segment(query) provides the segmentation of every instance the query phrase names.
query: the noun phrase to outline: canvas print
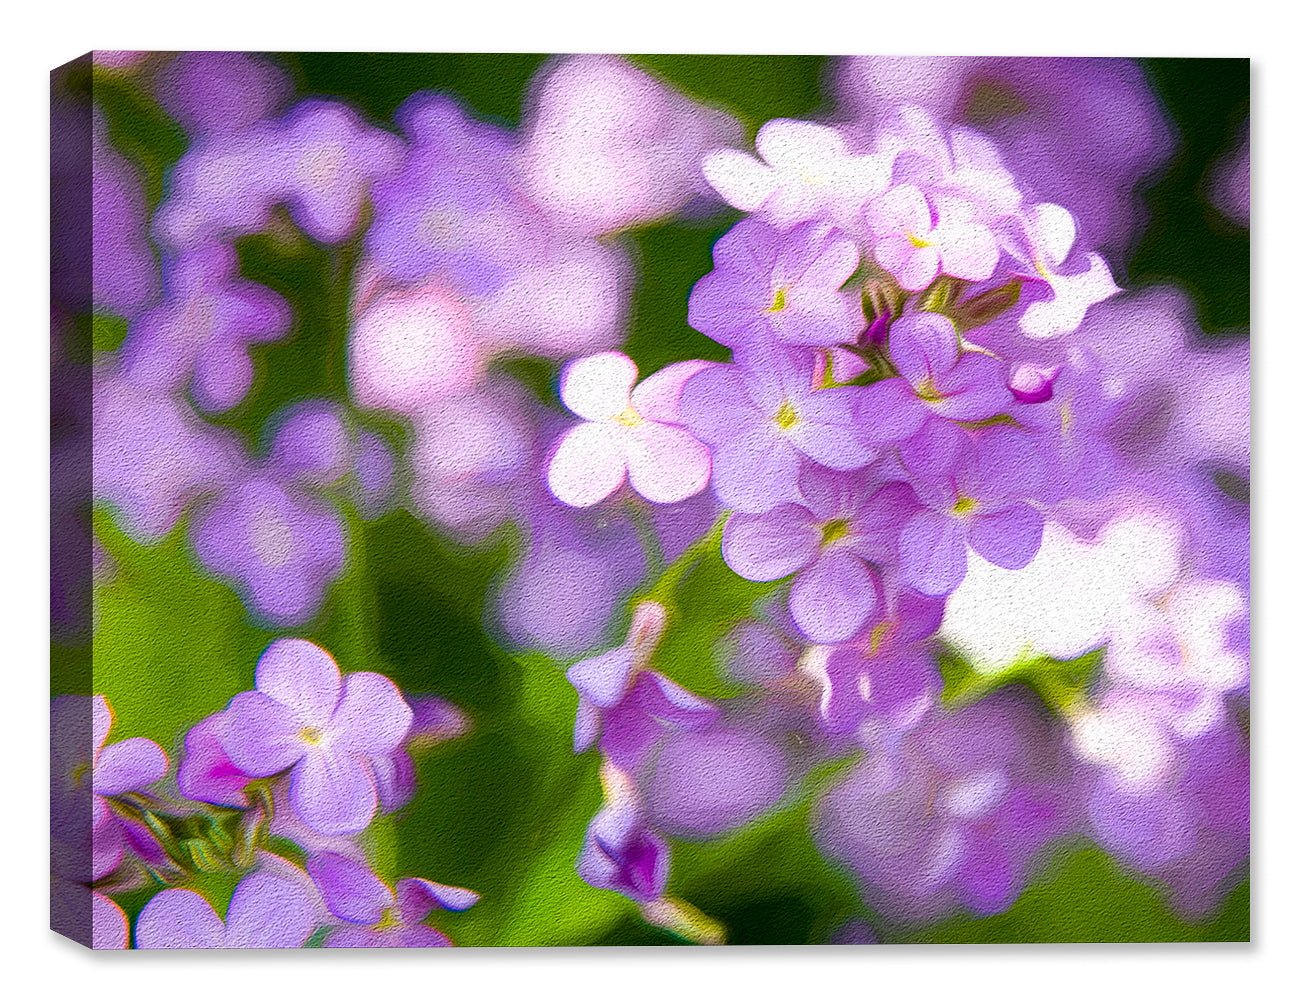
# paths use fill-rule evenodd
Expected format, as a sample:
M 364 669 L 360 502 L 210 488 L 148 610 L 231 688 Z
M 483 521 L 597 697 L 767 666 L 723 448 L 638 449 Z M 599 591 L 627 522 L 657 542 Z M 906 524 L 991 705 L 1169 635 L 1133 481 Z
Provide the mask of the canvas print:
M 1249 63 L 1230 59 L 526 55 L 108 51 L 77 58 L 51 73 L 51 927 L 94 949 L 929 943 L 1249 940 L 1250 720 Z

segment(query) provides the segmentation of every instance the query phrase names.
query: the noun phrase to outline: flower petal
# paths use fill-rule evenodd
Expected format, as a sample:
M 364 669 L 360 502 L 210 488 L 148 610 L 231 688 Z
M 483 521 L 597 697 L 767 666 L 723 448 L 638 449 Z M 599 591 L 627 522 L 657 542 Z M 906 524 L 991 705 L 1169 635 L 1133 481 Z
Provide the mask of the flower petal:
M 244 692 L 236 696 L 222 715 L 218 735 L 221 748 L 238 769 L 253 777 L 265 777 L 283 771 L 301 759 L 307 748 L 301 736 L 304 725 L 291 710 L 281 703 L 259 692 Z
M 361 759 L 349 753 L 321 750 L 306 755 L 294 770 L 290 788 L 290 800 L 301 819 L 316 832 L 328 835 L 345 835 L 359 832 L 368 826 L 377 809 L 377 793 L 370 771 Z
M 767 428 L 759 426 L 729 442 L 716 446 L 713 456 L 714 491 L 723 503 L 737 510 L 754 513 L 762 512 L 797 498 L 796 480 L 799 464 L 797 454 L 789 442 Z
M 101 795 L 115 795 L 151 784 L 164 776 L 168 768 L 168 760 L 164 751 L 153 741 L 145 738 L 135 737 L 115 743 L 103 749 L 93 770 L 93 785 L 95 793 Z
M 582 701 L 598 707 L 608 708 L 618 704 L 626 694 L 632 683 L 634 652 L 626 646 L 621 646 L 596 656 L 582 660 L 570 667 L 566 674 L 567 679 L 582 697 Z
M 368 925 L 380 922 L 384 910 L 395 904 L 395 897 L 391 888 L 374 874 L 366 865 L 334 852 L 321 852 L 308 859 L 307 869 L 331 913 L 346 921 Z
M 904 316 L 889 329 L 889 350 L 891 359 L 900 374 L 916 387 L 926 380 L 937 382 L 943 379 L 958 362 L 958 334 L 951 321 L 940 314 L 928 312 Z
M 199 893 L 186 889 L 167 889 L 154 896 L 144 908 L 137 920 L 135 931 L 136 948 L 145 949 L 174 949 L 223 948 L 226 943 L 226 928 L 211 906 Z
M 305 876 L 300 880 L 286 877 L 277 872 L 257 871 L 241 880 L 232 897 L 227 917 L 227 946 L 238 948 L 298 948 L 305 944 L 317 927 L 320 914 L 319 898 L 307 884 Z
M 664 424 L 647 422 L 629 429 L 625 437 L 628 478 L 633 489 L 644 498 L 655 503 L 676 503 L 700 492 L 708 483 L 711 467 L 710 451 L 684 429 Z
M 848 156 L 848 151 L 844 140 L 836 129 L 810 122 L 779 118 L 769 120 L 760 128 L 755 140 L 756 152 L 769 164 L 798 171 L 816 169 L 827 161 Z
M 1007 412 L 1013 401 L 1004 379 L 1001 364 L 989 356 L 976 354 L 966 354 L 961 357 L 951 371 L 937 380 L 937 386 L 943 397 L 931 405 L 934 412 L 947 419 L 962 421 L 979 421 Z
M 791 590 L 789 604 L 792 617 L 805 636 L 817 643 L 833 643 L 846 641 L 858 633 L 877 605 L 877 591 L 874 575 L 863 561 L 846 549 L 832 549 L 826 551 L 796 578 Z
M 1032 561 L 1041 544 L 1044 522 L 1043 516 L 1028 504 L 1018 503 L 1002 510 L 972 517 L 968 534 L 971 547 L 991 563 L 1006 569 L 1022 569 Z
M 606 498 L 622 484 L 627 470 L 624 433 L 628 429 L 612 422 L 602 421 L 581 424 L 569 431 L 562 441 L 548 468 L 547 479 L 552 494 L 563 503 L 575 507 L 589 507 Z
M 340 691 L 340 672 L 335 660 L 324 650 L 307 640 L 288 638 L 278 640 L 269 646 L 258 661 L 255 677 L 257 690 L 292 710 L 303 726 L 323 727 L 335 709 Z
M 645 419 L 661 423 L 680 424 L 683 420 L 680 410 L 680 397 L 685 384 L 691 377 L 708 368 L 713 367 L 715 363 L 699 360 L 692 360 L 668 365 L 642 380 L 631 393 L 631 405 Z
M 415 923 L 423 919 L 436 909 L 461 912 L 469 909 L 479 901 L 480 895 L 472 890 L 445 885 L 420 878 L 408 878 L 398 882 L 396 888 L 396 898 L 400 916 L 403 923 Z
M 931 411 L 915 393 L 910 382 L 906 378 L 895 377 L 881 380 L 864 387 L 857 401 L 859 421 L 865 439 L 880 444 L 903 441 L 917 433 Z
M 811 512 L 798 504 L 785 504 L 762 514 L 733 514 L 724 527 L 722 542 L 722 554 L 729 567 L 745 579 L 756 581 L 774 581 L 790 575 L 809 563 L 816 555 L 820 539 L 820 531 Z
M 609 351 L 583 358 L 566 365 L 561 375 L 560 394 L 566 406 L 574 413 L 588 420 L 606 420 L 617 416 L 629 406 L 632 387 L 637 377 L 637 366 L 630 358 L 619 352 Z
M 914 517 L 903 530 L 899 539 L 899 552 L 904 580 L 915 589 L 928 596 L 943 596 L 955 590 L 965 576 L 967 568 L 967 552 L 963 525 L 953 517 L 931 511 L 923 511 Z
M 750 155 L 738 150 L 724 149 L 710 154 L 704 158 L 703 172 L 710 185 L 731 205 L 747 212 L 757 210 L 776 189 L 778 177 L 776 172 Z
M 1055 270 L 1063 263 L 1074 243 L 1076 236 L 1076 223 L 1071 213 L 1061 206 L 1049 203 L 1039 203 L 1029 210 L 1028 226 L 1035 251 L 1042 256 L 1049 269 Z
M 394 751 L 406 736 L 413 717 L 412 711 L 397 687 L 388 677 L 372 672 L 356 672 L 346 676 L 339 704 L 327 727 L 328 737 L 335 748 L 358 754 L 386 755 Z

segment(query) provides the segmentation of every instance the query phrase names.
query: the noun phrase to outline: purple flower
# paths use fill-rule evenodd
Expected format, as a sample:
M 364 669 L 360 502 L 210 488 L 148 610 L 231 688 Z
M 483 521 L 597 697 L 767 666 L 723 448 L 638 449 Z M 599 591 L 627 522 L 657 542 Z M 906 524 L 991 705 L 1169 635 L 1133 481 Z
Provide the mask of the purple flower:
M 920 189 L 910 184 L 901 184 L 869 204 L 867 213 L 875 238 L 875 254 L 878 262 L 896 278 L 902 288 L 911 291 L 922 291 L 941 273 L 965 280 L 984 281 L 993 275 L 1001 252 L 992 231 L 977 220 L 975 207 L 967 201 L 951 198 L 928 199 Z
M 717 365 L 694 375 L 684 386 L 680 404 L 684 422 L 697 436 L 713 446 L 713 487 L 721 503 L 743 512 L 760 513 L 798 499 L 797 484 L 801 454 L 822 465 L 841 471 L 860 468 L 876 458 L 876 452 L 863 440 L 855 410 L 861 387 L 812 389 L 812 366 L 791 360 L 778 347 L 759 366 Z
M 574 752 L 584 752 L 600 737 L 607 722 L 613 721 L 613 733 L 601 742 L 601 748 L 622 766 L 641 761 L 645 746 L 659 735 L 659 721 L 674 721 L 692 725 L 705 716 L 712 717 L 712 707 L 660 675 L 646 670 L 668 622 L 665 608 L 656 602 L 644 601 L 636 607 L 625 643 L 604 653 L 576 662 L 565 674 L 579 695 L 574 738 Z
M 470 390 L 486 365 L 487 349 L 471 327 L 471 314 L 463 299 L 434 281 L 420 286 L 378 290 L 364 302 L 348 334 L 349 380 L 352 397 L 359 406 L 390 410 L 418 420 L 448 397 Z
M 880 578 L 872 563 L 892 561 L 898 532 L 919 507 L 909 487 L 901 483 L 880 484 L 809 468 L 800 479 L 803 503 L 783 505 L 761 514 L 733 513 L 723 531 L 722 550 L 725 561 L 739 575 L 749 580 L 772 581 L 795 574 L 790 596 L 790 613 L 802 633 L 816 643 L 843 642 L 858 633 L 879 604 Z
M 396 170 L 403 150 L 400 138 L 368 125 L 347 105 L 313 98 L 302 102 L 277 121 L 261 120 L 238 132 L 212 135 L 185 155 L 175 168 L 170 196 L 155 217 L 154 228 L 159 241 L 178 251 L 212 239 L 227 241 L 263 228 L 270 222 L 272 206 L 285 202 L 294 221 L 311 239 L 336 244 L 351 235 L 360 222 L 362 206 L 374 179 Z
M 160 103 L 190 136 L 206 138 L 239 131 L 270 115 L 292 90 L 286 74 L 271 63 L 242 52 L 182 52 L 158 75 L 157 94 Z
M 156 542 L 172 530 L 190 502 L 205 493 L 226 487 L 236 476 L 243 462 L 239 447 L 231 435 L 199 420 L 187 406 L 171 398 L 135 387 L 116 375 L 97 373 L 94 386 L 94 438 L 100 445 L 93 449 L 94 499 L 109 501 L 123 530 L 135 540 L 146 543 Z
M 646 812 L 652 826 L 672 836 L 691 839 L 709 839 L 754 820 L 781 800 L 791 776 L 785 752 L 770 736 L 738 725 L 717 724 L 705 729 L 684 729 L 669 735 L 644 781 Z
M 725 675 L 741 683 L 769 686 L 778 685 L 795 672 L 799 647 L 794 640 L 763 622 L 756 620 L 745 620 L 731 630 L 715 649 L 715 657 Z
M 1099 765 L 1090 777 L 1087 807 L 1093 838 L 1121 861 L 1164 882 L 1172 892 L 1171 904 L 1184 919 L 1204 919 L 1234 884 L 1249 853 L 1249 753 L 1245 742 L 1232 724 L 1221 725 L 1188 741 L 1171 732 L 1167 698 L 1117 691 L 1105 700 L 1100 710 L 1076 723 L 1076 744 L 1085 756 Z
M 328 244 L 343 241 L 356 230 L 373 179 L 393 173 L 400 162 L 404 145 L 398 137 L 366 124 L 358 113 L 344 104 L 312 98 L 297 105 L 279 122 L 275 138 L 283 165 L 283 195 L 295 223 L 311 238 Z
M 181 794 L 192 800 L 239 808 L 249 805 L 247 794 L 243 790 L 251 777 L 235 766 L 221 746 L 220 737 L 224 724 L 223 713 L 215 713 L 192 727 L 186 735 L 184 743 L 185 753 L 178 767 L 177 780 Z
M 306 865 L 331 913 L 348 924 L 329 932 L 324 947 L 444 947 L 453 944 L 443 933 L 422 923 L 433 911 L 442 909 L 460 912 L 468 909 L 479 900 L 478 894 L 466 889 L 443 885 L 419 878 L 399 880 L 394 891 L 361 862 L 330 851 L 312 855 Z
M 536 433 L 528 406 L 514 387 L 498 386 L 442 398 L 422 412 L 409 452 L 412 475 L 411 494 L 418 511 L 461 542 L 477 543 L 506 521 L 518 516 L 517 497 L 538 473 L 533 459 Z
M 250 610 L 275 624 L 290 625 L 306 622 L 317 614 L 328 585 L 342 573 L 346 559 L 347 529 L 335 506 L 297 488 L 259 477 L 241 482 L 198 514 L 191 529 L 191 540 L 198 558 L 206 568 L 235 587 Z
M 588 826 L 576 865 L 577 874 L 588 884 L 595 888 L 616 891 L 637 902 L 648 902 L 662 896 L 667 884 L 671 860 L 669 845 L 649 827 L 639 793 L 631 779 L 615 767 L 607 763 L 602 765 L 601 774 L 607 801 Z
M 423 92 L 405 101 L 393 117 L 411 142 L 399 171 L 377 182 L 373 191 L 375 219 L 366 236 L 366 250 L 378 272 L 405 283 L 433 278 L 468 296 L 493 295 L 536 259 L 546 227 L 538 212 L 511 189 L 509 165 L 516 144 L 511 132 L 470 119 L 452 98 Z
M 689 300 L 689 325 L 727 347 L 744 348 L 773 336 L 783 343 L 829 347 L 844 342 L 855 342 L 864 324 L 859 296 L 840 292 L 841 287 L 859 266 L 859 251 L 853 242 L 830 228 L 808 223 L 785 233 L 756 220 L 743 219 L 714 246 L 715 269 L 695 284 Z
M 147 241 L 146 206 L 140 179 L 124 159 L 109 144 L 102 115 L 94 113 L 91 146 L 94 224 L 91 228 L 93 272 L 93 304 L 95 309 L 108 311 L 132 319 L 153 305 L 159 290 L 158 262 Z
M 891 157 L 853 155 L 839 130 L 823 125 L 786 119 L 772 119 L 761 127 L 754 141 L 758 158 L 735 149 L 722 149 L 705 156 L 703 170 L 710 183 L 728 203 L 747 212 L 754 212 L 783 230 L 807 219 L 832 220 L 846 226 L 854 222 L 865 202 L 888 187 Z
M 882 380 L 865 387 L 858 398 L 859 418 L 874 442 L 899 442 L 915 434 L 931 416 L 953 421 L 978 422 L 1006 412 L 1014 401 L 1005 383 L 1000 364 L 988 355 L 970 352 L 961 353 L 957 331 L 950 320 L 936 313 L 920 313 L 903 317 L 893 324 L 888 335 L 890 356 L 901 377 Z
M 906 734 L 895 749 L 871 754 L 822 799 L 815 818 L 815 836 L 822 849 L 852 870 L 869 905 L 885 918 L 905 923 L 932 921 L 962 907 L 983 915 L 1003 911 L 1015 901 L 1030 874 L 1033 858 L 1055 837 L 1067 831 L 1073 818 L 1067 802 L 1069 775 L 1058 734 L 1040 715 L 1012 697 L 992 696 L 958 713 L 933 711 L 927 720 Z
M 268 646 L 256 668 L 256 690 L 237 695 L 223 714 L 220 745 L 236 767 L 252 777 L 265 777 L 285 771 L 291 771 L 290 802 L 304 821 L 318 832 L 332 835 L 358 832 L 368 826 L 379 804 L 371 756 L 390 755 L 403 740 L 411 724 L 412 712 L 391 680 L 372 672 L 356 672 L 342 679 L 335 661 L 322 649 L 303 639 L 280 639 Z
M 552 59 L 534 79 L 517 162 L 523 188 L 531 200 L 565 228 L 592 235 L 627 229 L 672 213 L 695 194 L 708 190 L 700 164 L 706 151 L 740 134 L 740 125 L 725 113 L 700 105 L 620 57 L 579 55 Z
M 277 340 L 290 331 L 291 315 L 285 300 L 268 288 L 239 278 L 238 258 L 232 248 L 215 242 L 191 247 L 167 264 L 164 301 L 132 323 L 121 351 L 123 377 L 146 391 L 174 393 L 190 388 L 199 407 L 212 412 L 227 410 L 245 398 L 253 382 L 254 368 L 248 353 L 249 345 Z
M 308 400 L 283 409 L 277 416 L 272 443 L 263 468 L 279 479 L 304 485 L 327 486 L 340 480 L 353 466 L 357 448 L 355 444 L 350 420 L 342 407 L 328 400 Z
M 897 603 L 908 609 L 894 619 L 885 618 L 851 644 L 810 647 L 799 661 L 800 672 L 816 681 L 820 692 L 818 710 L 824 727 L 831 733 L 857 732 L 860 738 L 889 742 L 916 725 L 936 702 L 943 686 L 931 644 L 922 640 L 937 628 L 943 612 L 942 603 L 907 590 Z M 862 728 L 869 719 L 870 730 Z
M 201 894 L 189 889 L 167 889 L 155 896 L 144 908 L 136 923 L 136 947 L 150 949 L 266 948 L 295 948 L 303 946 L 325 918 L 320 897 L 305 874 L 284 860 L 263 853 L 261 868 L 244 878 L 235 889 L 224 922 Z
M 839 63 L 835 87 L 841 108 L 872 123 L 902 101 L 924 104 L 944 123 L 972 125 L 997 143 L 1003 159 L 1026 185 L 1044 199 L 1070 205 L 1078 214 L 1088 243 L 1120 254 L 1139 228 L 1144 209 L 1132 193 L 1141 178 L 1157 172 L 1174 150 L 1174 132 L 1140 67 L 1134 60 L 1069 58 L 907 57 L 854 57 Z
M 992 428 L 973 437 L 932 424 L 930 433 L 924 430 L 906 443 L 904 459 L 915 474 L 913 484 L 926 508 L 914 516 L 902 530 L 898 541 L 903 580 L 920 592 L 934 597 L 952 593 L 966 576 L 968 546 L 995 565 L 1012 570 L 1026 567 L 1038 550 L 1043 532 L 1043 515 L 1024 500 L 1035 495 L 1041 484 L 1041 462 L 1026 433 L 1008 428 Z
M 528 550 L 503 587 L 497 601 L 497 614 L 512 645 L 544 649 L 559 657 L 571 657 L 607 641 L 612 616 L 643 577 L 647 563 L 633 526 L 626 518 L 616 518 L 599 509 L 577 510 L 558 503 L 544 488 L 532 493 L 522 491 L 520 509 L 529 512 Z
M 51 821 L 53 833 L 71 845 L 90 843 L 89 854 L 76 857 L 79 863 L 89 862 L 89 871 L 68 872 L 69 876 L 88 883 L 112 872 L 121 861 L 127 848 L 128 832 L 112 811 L 104 798 L 141 789 L 163 778 L 169 767 L 166 753 L 153 741 L 138 736 L 104 746 L 113 722 L 112 708 L 102 695 L 87 697 L 66 694 L 51 702 Z

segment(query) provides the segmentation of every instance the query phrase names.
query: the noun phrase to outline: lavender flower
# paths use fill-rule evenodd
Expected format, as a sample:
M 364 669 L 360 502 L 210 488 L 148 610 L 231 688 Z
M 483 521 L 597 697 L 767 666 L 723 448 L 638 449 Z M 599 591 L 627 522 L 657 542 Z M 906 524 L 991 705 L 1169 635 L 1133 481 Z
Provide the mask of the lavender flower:
M 619 352 L 607 352 L 571 362 L 562 373 L 560 393 L 567 407 L 587 421 L 567 432 L 548 466 L 547 481 L 556 498 L 571 506 L 586 508 L 606 498 L 627 479 L 635 492 L 655 503 L 674 503 L 695 495 L 707 485 L 710 469 L 709 451 L 685 430 L 675 425 L 681 420 L 677 405 L 683 384 L 704 367 L 704 362 L 685 362 L 668 366 L 633 388 L 637 373 L 636 364 Z
M 889 336 L 890 359 L 902 377 L 881 380 L 865 387 L 858 398 L 858 411 L 873 440 L 881 442 L 900 441 L 913 436 L 931 416 L 959 422 L 978 422 L 1006 412 L 1014 402 L 1005 384 L 999 362 L 981 353 L 961 352 L 957 332 L 949 318 L 933 313 L 906 315 L 891 326 Z
M 858 297 L 839 290 L 858 267 L 859 253 L 854 243 L 836 231 L 809 223 L 785 233 L 755 220 L 742 220 L 717 242 L 713 251 L 715 269 L 695 284 L 690 296 L 688 320 L 691 326 L 725 346 L 740 349 L 773 337 L 784 343 L 824 346 L 856 341 L 864 322 Z
M 239 278 L 238 260 L 233 248 L 214 242 L 191 247 L 165 265 L 166 293 L 163 302 L 133 323 L 121 348 L 123 377 L 146 391 L 174 393 L 190 388 L 200 408 L 217 413 L 235 406 L 248 394 L 255 373 L 248 353 L 249 345 L 277 340 L 290 331 L 291 317 L 285 300 L 268 288 Z
M 249 609 L 268 621 L 284 626 L 309 621 L 318 611 L 329 584 L 341 574 L 346 560 L 347 527 L 334 505 L 291 485 L 283 485 L 274 479 L 254 476 L 239 483 L 197 513 L 189 534 L 198 558 L 207 569 L 236 588 Z
M 934 711 L 926 721 L 905 735 L 896 751 L 871 754 L 818 804 L 815 836 L 822 849 L 849 868 L 861 885 L 865 901 L 882 916 L 901 923 L 927 922 L 963 908 L 985 915 L 1008 908 L 1026 883 L 1036 854 L 1071 825 L 1069 772 L 1058 736 L 1043 720 L 1013 698 L 994 696 L 958 713 Z
M 841 471 L 860 468 L 876 458 L 876 453 L 863 439 L 855 413 L 860 387 L 812 390 L 810 367 L 775 350 L 769 355 L 770 366 L 714 366 L 691 377 L 681 395 L 681 411 L 686 427 L 712 447 L 714 491 L 725 505 L 749 513 L 760 513 L 797 498 L 797 480 L 801 454 L 824 466 Z
M 224 922 L 202 895 L 190 889 L 166 889 L 149 901 L 136 923 L 136 947 L 151 949 L 266 948 L 295 948 L 303 946 L 325 917 L 320 897 L 305 874 L 284 860 L 263 853 L 259 869 L 243 879 L 235 889 Z
M 722 554 L 731 569 L 749 580 L 775 580 L 795 574 L 790 595 L 790 613 L 802 633 L 816 643 L 843 642 L 858 633 L 877 607 L 881 582 L 873 563 L 893 561 L 899 531 L 920 509 L 909 487 L 898 482 L 882 486 L 868 478 L 807 469 L 801 478 L 802 504 L 786 504 L 761 514 L 733 513 L 723 531 Z
M 357 833 L 369 824 L 379 804 L 371 756 L 392 754 L 411 727 L 412 712 L 393 683 L 378 673 L 359 672 L 342 679 L 335 661 L 322 649 L 301 639 L 280 639 L 270 645 L 257 663 L 255 691 L 236 695 L 224 713 L 219 739 L 222 749 L 238 769 L 253 777 L 265 777 L 285 771 L 291 771 L 290 802 L 306 824 L 323 834 Z
M 927 509 L 915 515 L 902 530 L 898 544 L 903 576 L 907 583 L 925 595 L 940 596 L 951 593 L 967 574 L 967 545 L 992 563 L 1010 569 L 1026 567 L 1038 550 L 1043 532 L 1043 515 L 1024 500 L 1039 489 L 1042 465 L 1025 434 L 1008 428 L 992 428 L 973 438 L 932 425 L 933 432 L 924 431 L 908 442 L 909 453 L 904 456 L 917 475 L 912 482 Z
M 141 789 L 161 779 L 169 769 L 167 755 L 154 741 L 137 736 L 105 746 L 113 721 L 112 708 L 102 694 L 90 698 L 68 695 L 55 698 L 51 704 L 51 818 L 53 829 L 71 843 L 80 843 L 82 832 L 89 832 L 93 846 L 89 855 L 90 871 L 74 873 L 87 883 L 110 873 L 121 863 L 127 844 L 127 832 L 104 798 Z
M 577 875 L 594 888 L 616 891 L 635 901 L 644 903 L 661 897 L 666 889 L 671 861 L 670 849 L 666 841 L 651 829 L 646 819 L 642 802 L 635 785 L 627 775 L 612 765 L 604 764 L 601 771 L 602 783 L 605 788 L 606 802 L 588 826 L 576 865 Z
M 478 893 L 417 878 L 402 879 L 391 889 L 363 863 L 336 853 L 324 852 L 309 858 L 307 867 L 331 913 L 347 923 L 330 932 L 324 942 L 324 947 L 444 947 L 453 944 L 443 933 L 422 923 L 433 911 L 443 909 L 461 913 L 479 900 Z

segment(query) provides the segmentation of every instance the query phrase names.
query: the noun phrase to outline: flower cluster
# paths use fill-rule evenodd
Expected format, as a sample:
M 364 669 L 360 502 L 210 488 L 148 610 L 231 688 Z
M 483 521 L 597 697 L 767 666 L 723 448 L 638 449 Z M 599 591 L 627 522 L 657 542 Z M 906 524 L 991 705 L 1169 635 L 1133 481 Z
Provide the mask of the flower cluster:
M 450 938 L 424 921 L 436 910 L 464 911 L 478 901 L 477 893 L 419 878 L 405 878 L 391 886 L 374 873 L 362 836 L 378 813 L 401 809 L 417 793 L 410 749 L 464 733 L 469 720 L 442 699 L 408 697 L 380 673 L 358 672 L 342 675 L 327 651 L 303 639 L 280 639 L 269 645 L 256 666 L 255 689 L 236 696 L 225 710 L 198 722 L 185 734 L 179 762 L 173 772 L 166 753 L 152 740 L 136 737 L 105 745 L 114 717 L 105 697 L 61 696 L 52 705 L 52 829 L 56 928 L 98 948 L 148 948 L 301 947 L 312 941 L 327 947 L 418 947 L 451 945 Z M 195 881 L 197 876 L 217 874 L 236 883 L 223 920 Z M 132 935 L 124 911 L 111 897 L 150 885 L 163 886 L 140 911 Z

